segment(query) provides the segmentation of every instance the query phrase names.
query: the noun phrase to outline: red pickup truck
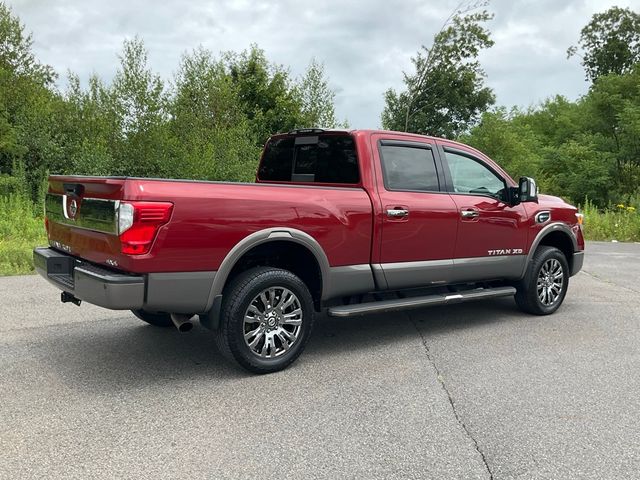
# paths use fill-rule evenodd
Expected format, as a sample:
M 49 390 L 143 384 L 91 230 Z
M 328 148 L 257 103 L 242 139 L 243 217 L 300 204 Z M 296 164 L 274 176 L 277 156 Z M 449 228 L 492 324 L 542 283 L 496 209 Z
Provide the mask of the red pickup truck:
M 582 268 L 584 243 L 578 210 L 559 198 L 538 194 L 534 180 L 524 177 L 517 184 L 497 164 L 477 150 L 454 141 L 403 133 L 382 131 L 305 129 L 273 136 L 265 147 L 254 184 L 119 177 L 50 176 L 46 205 L 46 228 L 50 246 L 33 250 L 36 271 L 61 290 L 62 302 L 87 302 L 111 309 L 130 310 L 139 318 L 155 326 L 177 326 L 180 331 L 190 330 L 193 316 L 213 332 L 222 352 L 250 371 L 262 373 L 283 369 L 300 355 L 310 335 L 316 313 L 324 310 L 331 316 L 342 317 L 511 295 L 525 312 L 542 315 L 552 313 L 562 304 L 570 277 Z

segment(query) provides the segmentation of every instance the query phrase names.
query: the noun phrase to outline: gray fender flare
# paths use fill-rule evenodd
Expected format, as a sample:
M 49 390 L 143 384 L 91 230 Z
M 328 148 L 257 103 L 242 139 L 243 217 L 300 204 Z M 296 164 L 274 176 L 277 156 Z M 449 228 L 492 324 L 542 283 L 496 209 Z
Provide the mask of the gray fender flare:
M 545 226 L 539 231 L 532 243 L 526 258 L 526 262 L 524 262 L 523 270 L 521 274 L 521 278 L 524 278 L 528 267 L 533 258 L 535 252 L 543 239 L 549 234 L 556 231 L 560 231 L 566 234 L 572 243 L 574 252 L 578 250 L 577 240 L 571 229 L 564 223 L 560 222 L 555 222 Z
M 328 288 L 330 273 L 330 266 L 326 254 L 318 242 L 308 234 L 300 230 L 286 227 L 273 227 L 255 232 L 249 235 L 236 244 L 225 257 L 216 273 L 207 303 L 207 310 L 210 310 L 214 303 L 215 299 L 221 295 L 228 278 L 229 274 L 240 258 L 250 250 L 255 247 L 262 244 L 274 241 L 287 241 L 301 245 L 311 251 L 319 265 L 322 277 L 322 289 L 323 295 L 328 292 Z

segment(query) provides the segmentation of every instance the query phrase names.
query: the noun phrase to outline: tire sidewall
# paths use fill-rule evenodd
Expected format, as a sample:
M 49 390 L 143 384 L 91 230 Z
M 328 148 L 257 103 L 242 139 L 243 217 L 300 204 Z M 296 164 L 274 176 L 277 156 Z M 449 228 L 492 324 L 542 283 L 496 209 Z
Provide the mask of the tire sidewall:
M 314 307 L 312 298 L 306 286 L 297 276 L 286 270 L 274 269 L 269 270 L 265 269 L 247 283 L 239 286 L 238 290 L 230 293 L 236 300 L 224 310 L 228 315 L 227 322 L 227 338 L 232 355 L 244 368 L 262 373 L 266 373 L 283 369 L 295 360 L 301 353 L 304 348 L 310 334 L 314 319 Z M 292 291 L 297 297 L 300 302 L 303 320 L 298 338 L 292 347 L 285 353 L 277 357 L 269 359 L 261 358 L 254 354 L 244 340 L 244 316 L 250 304 L 256 296 L 266 289 L 272 287 L 284 287 Z
M 530 297 L 535 303 L 537 309 L 543 314 L 550 314 L 556 311 L 562 304 L 567 292 L 569 281 L 569 268 L 568 263 L 563 253 L 559 250 L 555 248 L 549 248 L 542 253 L 542 255 L 536 257 L 533 265 L 531 278 L 529 280 Z M 545 305 L 540 301 L 537 290 L 537 282 L 540 271 L 545 263 L 550 259 L 554 259 L 558 260 L 561 266 L 563 274 L 563 283 L 559 298 L 551 305 Z

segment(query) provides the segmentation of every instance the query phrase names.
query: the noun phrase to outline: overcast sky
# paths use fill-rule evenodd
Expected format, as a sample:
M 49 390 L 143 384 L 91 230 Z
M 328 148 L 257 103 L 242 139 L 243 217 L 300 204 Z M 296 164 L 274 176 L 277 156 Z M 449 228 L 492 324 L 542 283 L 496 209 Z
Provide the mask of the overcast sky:
M 111 79 L 117 67 L 117 55 L 124 39 L 140 35 L 147 46 L 151 65 L 164 79 L 171 79 L 182 53 L 201 45 L 213 51 L 242 50 L 255 43 L 265 50 L 270 60 L 288 66 L 294 76 L 302 75 L 312 56 L 323 62 L 332 87 L 337 94 L 336 109 L 340 119 L 347 118 L 353 128 L 379 128 L 384 91 L 390 87 L 402 89 L 402 70 L 411 71 L 410 57 L 424 44 L 430 43 L 435 32 L 458 1 L 400 0 L 340 1 L 182 0 L 7 0 L 9 4 L 33 34 L 38 57 L 55 68 L 61 76 L 59 85 L 64 87 L 67 69 L 75 72 L 85 81 L 93 71 L 106 80 Z M 496 16 L 489 26 L 496 44 L 481 57 L 488 85 L 495 90 L 498 105 L 529 106 L 557 93 L 575 99 L 585 92 L 587 85 L 578 58 L 566 59 L 566 47 L 576 43 L 580 30 L 594 14 L 615 5 L 640 10 L 640 0 L 493 0 L 489 8 Z

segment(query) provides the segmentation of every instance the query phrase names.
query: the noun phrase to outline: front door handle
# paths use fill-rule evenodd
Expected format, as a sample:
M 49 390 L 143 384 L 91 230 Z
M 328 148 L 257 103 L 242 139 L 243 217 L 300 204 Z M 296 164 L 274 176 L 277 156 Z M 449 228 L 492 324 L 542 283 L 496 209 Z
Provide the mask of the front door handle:
M 406 209 L 387 209 L 386 213 L 388 217 L 393 218 L 403 218 L 408 216 L 410 212 Z
M 473 209 L 467 209 L 461 211 L 461 216 L 464 218 L 475 218 L 479 216 L 479 212 L 477 210 Z

